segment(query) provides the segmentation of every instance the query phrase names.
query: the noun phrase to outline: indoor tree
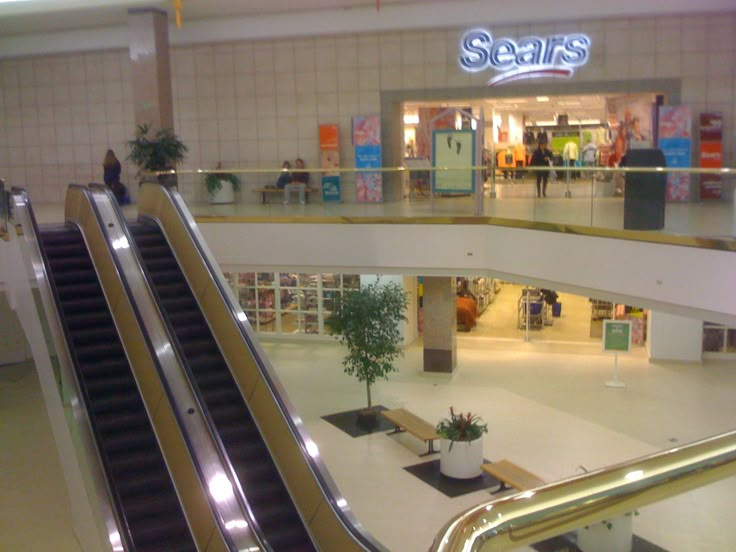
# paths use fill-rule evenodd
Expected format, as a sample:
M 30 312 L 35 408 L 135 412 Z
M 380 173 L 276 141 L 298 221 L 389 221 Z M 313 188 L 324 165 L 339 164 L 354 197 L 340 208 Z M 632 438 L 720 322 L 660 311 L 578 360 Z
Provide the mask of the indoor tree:
M 382 283 L 377 279 L 376 282 L 363 286 L 357 290 L 346 292 L 342 298 L 337 300 L 331 315 L 325 322 L 326 326 L 339 342 L 347 346 L 348 352 L 342 362 L 346 374 L 353 376 L 366 384 L 368 411 L 372 413 L 371 385 L 379 378 L 387 379 L 389 373 L 396 370 L 393 361 L 403 353 L 401 349 L 402 337 L 398 323 L 407 320 L 405 314 L 408 304 L 407 294 L 401 286 L 394 282 Z

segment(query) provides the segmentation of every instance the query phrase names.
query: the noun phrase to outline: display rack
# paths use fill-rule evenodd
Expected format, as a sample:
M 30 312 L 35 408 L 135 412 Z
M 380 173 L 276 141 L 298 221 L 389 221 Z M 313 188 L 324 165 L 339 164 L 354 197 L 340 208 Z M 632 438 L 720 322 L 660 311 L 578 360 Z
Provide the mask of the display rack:
M 469 285 L 468 287 L 470 292 L 475 296 L 477 304 L 478 316 L 482 313 L 493 300 L 495 296 L 495 281 L 490 278 L 481 277 L 479 278 L 468 278 Z
M 224 273 L 249 321 L 256 331 L 283 334 L 302 334 L 325 335 L 324 320 L 331 313 L 335 303 L 346 290 L 357 289 L 360 285 L 359 275 L 264 272 L 243 272 L 239 273 Z
M 543 295 L 540 290 L 527 288 L 522 290 L 518 301 L 517 314 L 518 329 L 523 329 L 527 328 L 527 313 L 528 315 L 528 327 L 531 329 L 542 329 L 544 325 L 547 325 L 548 311 Z

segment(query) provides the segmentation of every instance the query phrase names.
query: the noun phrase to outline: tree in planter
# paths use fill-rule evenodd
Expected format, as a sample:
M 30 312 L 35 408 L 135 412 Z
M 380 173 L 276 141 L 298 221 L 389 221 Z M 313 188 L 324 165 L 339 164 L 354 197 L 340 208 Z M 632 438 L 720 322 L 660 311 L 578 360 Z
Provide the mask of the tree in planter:
M 388 379 L 388 374 L 396 369 L 392 362 L 403 353 L 401 349 L 402 336 L 399 330 L 399 322 L 407 320 L 405 314 L 408 304 L 408 299 L 406 293 L 401 286 L 394 282 L 383 284 L 378 281 L 347 293 L 336 303 L 332 314 L 325 322 L 326 327 L 337 338 L 340 343 L 347 346 L 348 352 L 342 363 L 346 374 L 355 376 L 358 380 L 366 384 L 368 411 L 372 412 L 371 386 L 379 378 Z
M 212 198 L 219 192 L 222 187 L 221 181 L 226 181 L 231 183 L 235 191 L 239 191 L 239 180 L 236 174 L 224 172 L 209 172 L 205 178 L 205 185 L 210 198 Z
M 136 127 L 135 139 L 128 142 L 129 152 L 128 159 L 135 163 L 143 171 L 151 173 L 169 170 L 175 168 L 177 163 L 182 161 L 188 149 L 174 133 L 171 129 L 159 129 L 153 137 L 149 136 L 151 129 L 149 124 L 143 124 Z M 158 181 L 163 184 L 167 181 L 167 175 L 158 175 Z

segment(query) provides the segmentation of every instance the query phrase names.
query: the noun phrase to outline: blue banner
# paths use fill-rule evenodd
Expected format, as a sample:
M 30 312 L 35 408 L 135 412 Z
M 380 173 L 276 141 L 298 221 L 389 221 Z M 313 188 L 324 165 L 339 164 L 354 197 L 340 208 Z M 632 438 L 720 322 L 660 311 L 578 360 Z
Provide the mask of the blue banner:
M 381 167 L 381 145 L 364 145 L 364 146 L 355 146 L 356 169 L 372 169 Z

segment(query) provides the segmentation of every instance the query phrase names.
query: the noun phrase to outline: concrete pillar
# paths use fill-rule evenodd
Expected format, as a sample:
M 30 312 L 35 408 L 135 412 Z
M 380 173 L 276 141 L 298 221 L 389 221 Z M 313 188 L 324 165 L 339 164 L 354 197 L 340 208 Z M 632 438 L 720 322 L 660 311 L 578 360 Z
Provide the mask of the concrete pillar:
M 650 311 L 648 316 L 647 349 L 650 361 L 662 360 L 686 362 L 702 362 L 703 321 L 660 312 Z
M 152 8 L 128 9 L 129 52 L 131 65 L 131 83 L 133 91 L 135 125 L 148 124 L 154 132 L 163 128 L 173 128 L 173 108 L 169 48 L 167 12 Z
M 454 373 L 456 365 L 456 283 L 454 277 L 423 277 L 424 292 L 423 296 L 424 330 L 424 372 Z

